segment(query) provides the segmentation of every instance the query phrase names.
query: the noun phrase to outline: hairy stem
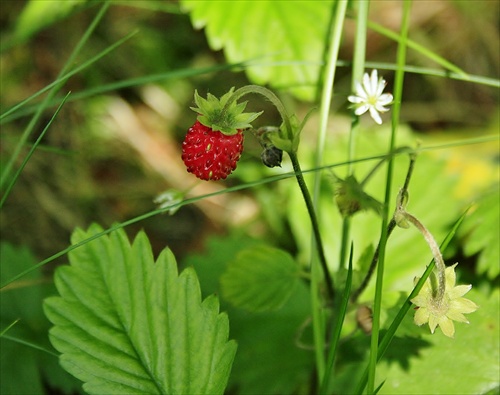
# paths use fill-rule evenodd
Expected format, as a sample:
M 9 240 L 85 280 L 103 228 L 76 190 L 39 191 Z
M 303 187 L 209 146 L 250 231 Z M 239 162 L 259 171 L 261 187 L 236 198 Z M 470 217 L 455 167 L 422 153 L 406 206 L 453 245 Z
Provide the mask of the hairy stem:
M 432 235 L 422 223 L 415 217 L 407 212 L 402 208 L 399 212 L 404 218 L 418 229 L 431 249 L 434 259 L 437 271 L 438 271 L 438 288 L 437 293 L 434 300 L 441 301 L 444 295 L 445 291 L 445 271 L 446 267 L 440 250 L 439 246 Z

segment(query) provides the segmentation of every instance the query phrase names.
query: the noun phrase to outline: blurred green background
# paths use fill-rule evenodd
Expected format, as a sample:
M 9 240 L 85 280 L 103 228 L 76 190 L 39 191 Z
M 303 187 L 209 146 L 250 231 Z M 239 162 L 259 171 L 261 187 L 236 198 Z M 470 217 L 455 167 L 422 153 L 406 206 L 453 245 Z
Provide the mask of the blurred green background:
M 68 91 L 73 92 L 15 185 L 0 214 L 1 240 L 14 246 L 2 247 L 2 258 L 16 264 L 1 273 L 3 281 L 67 247 L 74 227 L 86 228 L 95 221 L 105 228 L 156 209 L 155 197 L 170 188 L 194 197 L 292 170 L 286 158 L 282 168 L 267 169 L 260 162 L 261 147 L 250 135 L 245 138 L 245 149 L 236 171 L 223 182 L 204 182 L 187 173 L 181 159 L 181 146 L 185 133 L 197 117 L 191 109 L 194 91 L 219 95 L 234 87 L 254 83 L 247 66 L 228 67 L 233 60 L 226 49 L 215 49 L 203 30 L 194 29 L 192 19 L 177 1 L 113 1 L 74 63 L 75 68 L 134 31 L 135 35 L 102 59 L 68 80 L 54 104 L 46 110 L 14 165 L 16 170 Z M 197 201 L 180 209 L 174 216 L 158 215 L 125 228 L 131 237 L 144 228 L 156 253 L 167 246 L 172 249 L 179 262 L 195 266 L 205 295 L 217 291 L 218 276 L 227 262 L 244 246 L 252 246 L 255 238 L 266 240 L 295 254 L 301 260 L 307 259 L 310 240 L 304 207 L 293 178 Z M 498 279 L 498 217 L 499 140 L 488 143 L 456 146 L 421 154 L 411 186 L 411 211 L 421 215 L 440 241 L 450 225 L 470 203 L 478 198 L 484 203 L 469 220 L 449 254 L 459 258 L 467 279 L 479 273 L 489 281 Z M 2 0 L 0 7 L 1 56 L 0 104 L 3 112 L 53 82 L 103 3 L 96 1 L 28 1 Z M 499 134 L 498 87 L 409 72 L 405 76 L 399 143 L 413 145 L 418 139 L 426 146 Z M 471 74 L 496 79 L 500 78 L 499 1 L 467 1 L 419 0 L 412 3 L 410 38 Z M 346 98 L 350 91 L 355 20 L 347 19 L 339 57 L 343 62 L 337 71 L 324 163 L 331 164 L 345 160 L 345 143 L 351 121 Z M 286 372 L 302 384 L 308 381 L 311 354 L 290 347 L 278 330 L 273 334 L 294 357 L 276 352 L 264 340 L 270 335 L 264 324 L 261 331 L 242 335 L 241 361 L 233 367 L 234 380 L 244 389 L 270 386 L 257 375 L 247 374 L 256 342 L 274 356 L 282 355 L 293 366 Z M 15 299 L 2 298 L 9 309 L 1 312 L 5 326 L 20 315 L 41 337 L 21 332 L 19 336 L 47 346 L 46 323 L 37 303 L 52 290 L 48 275 L 55 264 L 68 261 L 65 255 L 44 268 L 45 278 L 36 273 L 23 279 L 30 284 L 46 283 L 48 289 L 41 295 L 37 287 L 22 288 L 32 294 L 18 299 L 26 308 L 17 307 Z M 40 97 L 2 120 L 0 140 L 0 163 L 3 169 L 33 114 Z M 388 126 L 377 130 L 369 117 L 361 117 L 358 157 L 380 154 L 387 148 Z M 340 218 L 333 205 L 331 175 L 325 173 L 322 219 L 329 251 L 336 255 Z M 398 44 L 369 29 L 366 61 L 394 64 Z M 372 1 L 369 19 L 394 31 L 399 31 L 401 1 Z M 308 310 L 304 288 L 301 295 L 277 314 L 290 338 Z M 317 118 L 315 114 L 303 132 L 299 154 L 305 170 L 314 164 Z M 277 87 L 269 82 L 291 112 L 302 116 L 319 103 L 298 98 L 288 86 Z M 378 218 L 369 214 L 353 223 L 361 230 L 354 235 L 367 244 L 378 238 Z M 414 266 L 406 266 L 401 259 L 400 266 L 388 275 L 387 282 L 399 291 L 412 282 Z M 269 110 L 257 121 L 258 125 L 275 125 L 281 121 L 267 102 L 250 98 L 249 111 Z M 22 354 L 24 366 L 10 364 L 3 374 L 38 371 L 34 359 Z M 408 50 L 407 64 L 439 69 L 437 65 L 413 50 Z M 231 327 L 235 334 L 247 328 L 247 315 L 232 312 Z M 395 256 L 427 250 L 421 239 L 412 250 L 400 250 L 407 245 L 395 243 L 390 249 Z M 285 375 L 275 382 L 279 392 L 295 392 L 295 382 Z M 377 177 L 368 190 L 379 198 L 385 182 Z M 283 371 L 279 358 L 257 367 L 263 375 L 268 367 Z M 262 21 L 249 20 L 236 27 L 244 40 L 246 30 Z M 395 183 L 399 186 L 406 170 L 406 159 L 402 160 Z M 19 354 L 18 347 L 5 351 L 2 362 Z M 47 388 L 75 388 L 68 384 L 48 382 Z M 395 73 L 383 70 L 390 91 Z M 50 356 L 45 368 L 50 371 L 58 361 Z M 416 232 L 393 236 L 407 242 Z M 391 308 L 400 294 L 386 296 Z M 358 166 L 360 178 L 372 163 Z M 291 326 L 288 307 L 297 315 Z M 26 354 L 42 354 L 22 346 Z M 483 263 L 477 263 L 479 251 L 483 251 Z M 184 1 L 185 7 L 204 3 Z M 467 245 L 459 245 L 472 234 Z M 358 255 L 366 245 L 359 243 Z M 417 273 L 424 269 L 420 259 Z M 488 316 L 486 309 L 479 313 Z
M 247 137 L 244 155 L 237 171 L 224 183 L 200 183 L 186 173 L 180 160 L 180 148 L 184 134 L 196 117 L 190 109 L 194 90 L 219 94 L 234 86 L 249 84 L 244 70 L 223 70 L 186 77 L 180 76 L 94 95 L 91 90 L 111 83 L 173 71 L 187 71 L 226 64 L 224 52 L 211 50 L 202 30 L 196 30 L 177 2 L 161 1 L 115 1 L 78 58 L 78 65 L 132 31 L 139 31 L 130 40 L 89 68 L 71 78 L 61 92 L 87 95 L 66 104 L 17 182 L 1 214 L 2 239 L 28 246 L 42 259 L 67 246 L 70 232 L 77 226 L 85 226 L 94 221 L 105 226 L 131 218 L 154 208 L 153 198 L 169 187 L 183 191 L 193 188 L 192 195 L 215 191 L 222 186 L 278 172 L 260 168 L 258 162 L 260 150 L 254 139 Z M 24 1 L 3 1 L 0 10 L 2 41 L 1 68 L 1 107 L 5 110 L 52 82 L 98 10 L 96 3 L 84 2 L 71 9 L 69 13 L 53 11 L 53 20 L 34 17 Z M 497 77 L 500 66 L 498 44 L 498 1 L 442 1 L 415 1 L 412 12 L 411 37 L 473 75 Z M 421 134 L 424 142 L 446 141 L 498 132 L 498 90 L 491 87 L 417 74 L 406 74 L 402 121 Z M 199 246 L 205 235 L 222 231 L 229 226 L 252 226 L 258 232 L 264 232 L 253 190 L 184 207 L 175 217 L 157 216 L 128 228 L 133 233 L 144 227 L 158 250 L 168 245 L 179 255 Z M 498 143 L 448 150 L 449 164 L 464 176 L 463 189 L 469 191 L 487 184 L 495 177 Z M 345 97 L 349 92 L 349 67 L 340 67 L 338 73 L 332 114 L 338 125 L 347 125 L 348 115 Z M 2 125 L 1 151 L 3 164 L 32 114 L 21 114 Z M 393 62 L 397 44 L 371 31 L 368 38 L 367 60 Z M 372 3 L 370 19 L 397 31 L 400 8 L 398 2 L 382 1 Z M 348 20 L 339 59 L 350 60 L 352 55 L 354 22 Z M 280 93 L 292 111 L 302 114 L 313 105 L 296 99 L 283 89 Z M 410 49 L 407 63 L 427 67 L 435 66 Z M 53 106 L 43 117 L 29 141 L 34 141 L 52 115 Z M 276 114 L 269 110 L 262 123 L 277 123 Z M 385 72 L 384 76 L 392 87 L 393 72 Z M 313 144 L 314 138 L 305 137 L 302 144 Z M 331 133 L 346 133 L 346 126 Z

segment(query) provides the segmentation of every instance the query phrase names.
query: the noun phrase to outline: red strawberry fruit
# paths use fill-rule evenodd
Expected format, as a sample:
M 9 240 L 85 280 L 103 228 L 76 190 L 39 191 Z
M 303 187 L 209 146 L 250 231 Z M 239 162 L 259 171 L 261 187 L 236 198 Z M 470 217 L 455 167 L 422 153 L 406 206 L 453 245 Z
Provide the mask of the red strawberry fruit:
M 195 93 L 195 102 L 198 107 L 191 108 L 199 114 L 198 119 L 193 126 L 189 129 L 182 146 L 182 159 L 190 173 L 203 180 L 215 180 L 224 179 L 235 169 L 243 149 L 243 136 L 242 129 L 251 127 L 250 123 L 262 113 L 243 113 L 246 102 L 238 104 L 233 100 L 226 106 L 233 93 L 234 88 L 219 99 L 209 93 L 206 100 Z
M 189 129 L 182 146 L 182 159 L 187 167 L 187 171 L 194 174 L 199 178 L 203 180 L 215 180 L 224 179 L 237 167 L 237 162 L 240 158 L 243 147 L 243 134 L 240 129 L 235 135 L 226 135 L 219 131 L 215 131 L 197 121 L 194 125 Z

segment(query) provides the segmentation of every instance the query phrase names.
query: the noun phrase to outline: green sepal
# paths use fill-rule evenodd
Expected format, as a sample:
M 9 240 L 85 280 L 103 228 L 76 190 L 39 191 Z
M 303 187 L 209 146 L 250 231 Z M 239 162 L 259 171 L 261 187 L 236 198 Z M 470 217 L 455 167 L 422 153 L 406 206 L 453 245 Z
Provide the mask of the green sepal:
M 234 86 L 219 99 L 210 93 L 207 94 L 207 99 L 203 98 L 195 91 L 194 99 L 197 107 L 191 107 L 191 109 L 199 114 L 198 119 L 199 122 L 215 131 L 219 131 L 227 135 L 233 135 L 239 132 L 237 131 L 251 127 L 251 122 L 263 113 L 262 112 L 254 113 L 244 113 L 247 102 L 236 103 L 236 100 L 232 101 L 225 110 L 225 107 L 234 92 Z
M 290 140 L 282 138 L 277 134 L 270 134 L 268 138 L 271 142 L 272 145 L 281 150 L 287 152 L 291 152 L 292 150 L 292 143 Z

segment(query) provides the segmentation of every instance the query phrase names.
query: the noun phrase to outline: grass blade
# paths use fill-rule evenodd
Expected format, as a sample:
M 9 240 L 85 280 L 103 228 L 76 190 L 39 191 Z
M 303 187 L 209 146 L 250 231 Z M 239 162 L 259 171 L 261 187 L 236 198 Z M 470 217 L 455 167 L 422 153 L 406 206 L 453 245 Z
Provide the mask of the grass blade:
M 71 92 L 69 92 L 64 98 L 50 120 L 45 127 L 36 141 L 31 147 L 29 151 L 18 170 L 16 172 L 10 182 L 0 201 L 0 209 L 2 208 L 12 189 L 24 168 L 43 138 L 45 134 L 57 116 L 59 112 L 69 96 Z

